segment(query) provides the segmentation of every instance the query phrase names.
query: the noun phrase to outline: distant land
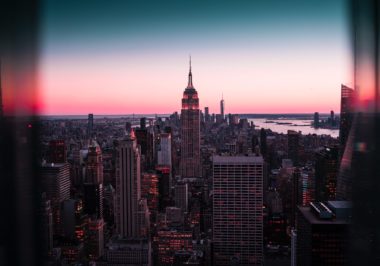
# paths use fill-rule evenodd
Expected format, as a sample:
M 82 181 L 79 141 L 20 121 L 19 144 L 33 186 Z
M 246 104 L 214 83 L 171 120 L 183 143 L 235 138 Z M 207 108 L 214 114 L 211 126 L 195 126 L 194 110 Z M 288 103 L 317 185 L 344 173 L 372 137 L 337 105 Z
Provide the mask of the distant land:
M 258 114 L 252 113 L 254 114 L 238 114 L 240 118 L 257 118 L 280 119 L 288 119 L 292 118 L 295 119 L 299 119 L 312 120 L 315 113 L 299 113 L 301 114 L 296 113 L 264 114 Z M 113 115 L 101 114 L 94 114 L 94 119 L 111 118 L 109 119 L 116 118 L 138 118 L 145 117 L 149 118 L 162 117 L 167 117 L 172 114 L 117 114 Z M 39 117 L 42 119 L 52 120 L 57 119 L 88 119 L 88 114 L 85 115 L 40 115 Z M 319 118 L 329 117 L 331 113 L 319 113 Z M 339 113 L 335 113 L 336 116 L 339 116 Z

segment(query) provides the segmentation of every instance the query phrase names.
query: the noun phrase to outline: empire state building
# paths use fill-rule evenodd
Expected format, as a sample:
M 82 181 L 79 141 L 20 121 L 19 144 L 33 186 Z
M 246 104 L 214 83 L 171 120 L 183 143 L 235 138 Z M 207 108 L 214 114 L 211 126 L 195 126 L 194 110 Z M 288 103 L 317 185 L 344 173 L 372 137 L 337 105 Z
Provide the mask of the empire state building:
M 197 92 L 194 87 L 192 81 L 191 62 L 190 58 L 190 68 L 188 78 L 188 84 L 183 94 L 182 102 L 181 117 L 181 151 L 180 170 L 182 178 L 191 177 L 201 177 L 200 156 L 200 121 L 199 100 Z

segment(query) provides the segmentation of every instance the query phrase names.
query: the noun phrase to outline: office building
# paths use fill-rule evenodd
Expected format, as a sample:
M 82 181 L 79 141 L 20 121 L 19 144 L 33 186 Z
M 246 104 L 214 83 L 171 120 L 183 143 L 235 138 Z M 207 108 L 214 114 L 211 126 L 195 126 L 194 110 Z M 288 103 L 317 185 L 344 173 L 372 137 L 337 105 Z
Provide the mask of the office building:
M 102 218 L 103 216 L 103 168 L 102 153 L 100 147 L 96 141 L 92 141 L 88 149 L 86 164 L 85 169 L 85 177 L 83 185 L 84 197 L 84 210 L 88 215 L 93 216 L 97 218 Z
M 60 209 L 62 202 L 70 198 L 70 171 L 68 163 L 56 163 L 58 164 L 50 163 L 43 163 L 40 169 L 42 190 L 46 193 L 46 198 L 51 201 L 51 206 L 53 214 L 53 224 L 54 234 L 59 235 L 61 232 L 61 213 Z
M 292 130 L 288 130 L 288 134 L 287 132 L 288 138 L 288 158 L 292 159 L 293 162 L 295 166 L 297 166 L 299 161 L 299 157 L 300 143 L 299 145 L 300 134 L 297 132 Z
M 85 247 L 87 255 L 90 260 L 96 260 L 103 256 L 104 254 L 104 230 L 105 224 L 103 219 L 102 218 L 100 219 L 90 219 L 88 223 L 88 228 L 86 236 L 86 240 Z
M 262 156 L 213 156 L 213 182 L 214 186 L 213 205 L 213 222 L 214 265 L 229 265 L 236 262 L 240 265 L 262 265 L 263 261 L 263 166 L 264 162 Z
M 116 162 L 116 206 L 115 217 L 117 233 L 123 238 L 132 237 L 136 237 L 139 235 L 139 231 L 137 221 L 137 216 L 139 201 L 141 196 L 140 177 L 140 158 L 141 160 L 140 150 L 133 131 L 123 139 L 119 141 Z
M 339 134 L 340 146 L 340 156 L 343 156 L 344 151 L 348 137 L 349 135 L 353 120 L 354 104 L 354 90 L 342 84 L 341 87 L 341 99 L 340 122 Z
M 163 165 L 170 166 L 170 169 L 172 164 L 171 153 L 172 148 L 171 143 L 171 134 L 167 133 L 161 133 L 160 136 L 160 140 L 159 149 L 157 152 L 157 164 L 159 165 Z
M 50 163 L 65 163 L 67 162 L 67 158 L 65 141 L 61 139 L 59 140 L 51 140 L 49 143 L 48 154 L 48 158 L 47 162 Z
M 316 152 L 315 165 L 315 193 L 316 191 L 315 200 L 320 201 L 335 200 L 336 198 L 337 177 L 338 171 L 338 147 L 334 146 L 332 147 L 325 147 L 321 149 Z
M 307 266 L 314 265 L 322 265 L 331 266 L 348 265 L 348 256 L 347 254 L 349 242 L 348 235 L 351 216 L 351 203 L 346 201 L 328 201 L 327 203 L 319 202 L 311 202 L 310 206 L 298 207 L 296 233 L 296 257 L 297 265 Z
M 188 184 L 184 182 L 178 182 L 175 186 L 174 190 L 175 198 L 175 206 L 181 209 L 183 213 L 188 211 Z
M 192 77 L 191 64 L 190 60 L 190 68 L 188 78 L 188 84 L 183 94 L 182 102 L 181 117 L 181 150 L 180 169 L 180 173 L 183 178 L 192 177 L 201 177 L 200 156 L 200 125 L 199 102 L 198 94 L 193 85 Z

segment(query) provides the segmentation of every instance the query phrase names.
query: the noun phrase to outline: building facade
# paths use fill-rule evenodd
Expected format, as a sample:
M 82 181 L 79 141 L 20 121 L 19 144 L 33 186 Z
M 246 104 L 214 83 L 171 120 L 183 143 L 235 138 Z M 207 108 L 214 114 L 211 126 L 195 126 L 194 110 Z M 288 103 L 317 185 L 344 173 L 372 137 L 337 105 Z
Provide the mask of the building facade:
M 188 77 L 188 85 L 183 93 L 181 115 L 181 149 L 180 172 L 181 176 L 185 178 L 188 177 L 201 177 L 200 156 L 200 120 L 199 101 L 198 94 L 193 85 L 192 79 L 191 64 L 190 60 L 190 69 Z
M 263 158 L 260 156 L 213 156 L 213 182 L 214 186 L 213 207 L 213 222 L 214 265 L 231 265 L 231 263 L 239 263 L 236 265 L 262 265 L 263 261 L 263 165 Z

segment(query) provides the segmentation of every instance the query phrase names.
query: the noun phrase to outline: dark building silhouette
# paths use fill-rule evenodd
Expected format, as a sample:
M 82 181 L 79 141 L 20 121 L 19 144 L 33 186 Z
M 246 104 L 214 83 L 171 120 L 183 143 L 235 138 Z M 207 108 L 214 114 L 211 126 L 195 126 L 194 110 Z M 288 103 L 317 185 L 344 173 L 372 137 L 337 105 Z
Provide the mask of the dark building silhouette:
M 192 79 L 191 64 L 191 59 L 190 61 L 190 68 L 188 78 L 188 84 L 183 94 L 182 102 L 181 117 L 181 150 L 180 169 L 180 173 L 183 178 L 190 177 L 201 177 L 200 156 L 200 122 L 199 101 L 198 94 L 193 85 Z
M 267 153 L 267 136 L 266 132 L 264 128 L 261 128 L 260 133 L 260 148 L 261 154 L 263 155 L 264 159 Z
M 49 142 L 48 161 L 50 163 L 63 163 L 67 162 L 66 149 L 65 141 L 63 140 L 52 140 Z
M 336 200 L 337 177 L 338 171 L 338 147 L 334 146 L 335 147 L 325 147 L 317 152 L 316 151 L 315 166 L 315 194 L 316 192 L 315 199 L 318 201 Z
M 288 130 L 288 156 L 291 160 L 292 159 L 294 165 L 298 165 L 299 157 L 299 150 L 300 146 L 299 144 L 300 134 L 297 132 L 292 130 Z
M 348 265 L 348 257 L 346 253 L 348 249 L 349 242 L 348 233 L 350 223 L 351 211 L 351 203 L 346 201 L 328 201 L 327 203 L 317 202 L 312 202 L 309 207 L 298 207 L 297 218 L 296 260 L 298 265 L 307 266 L 315 266 L 319 265 L 330 266 Z
M 87 136 L 88 138 L 92 138 L 93 136 L 93 132 L 94 118 L 93 114 L 88 114 L 88 119 L 87 132 Z
M 51 205 L 53 217 L 53 229 L 55 235 L 60 235 L 62 231 L 61 222 L 61 210 L 60 210 L 62 202 L 70 198 L 70 172 L 68 163 L 61 163 L 53 164 L 55 163 L 48 164 L 46 163 L 41 166 L 40 171 L 41 177 L 42 191 L 46 193 L 46 199 L 51 201 Z
M 345 149 L 349 134 L 352 124 L 353 120 L 354 104 L 354 90 L 342 84 L 341 87 L 341 99 L 340 122 L 340 131 L 339 135 L 340 145 L 340 156 L 342 157 Z
M 93 216 L 97 218 L 103 218 L 103 168 L 102 155 L 100 147 L 96 141 L 92 141 L 91 145 L 89 146 L 86 165 L 86 171 L 85 178 L 83 186 L 84 202 L 84 210 L 88 215 Z
M 319 127 L 319 114 L 320 113 L 316 112 L 314 114 L 314 127 L 317 128 Z

